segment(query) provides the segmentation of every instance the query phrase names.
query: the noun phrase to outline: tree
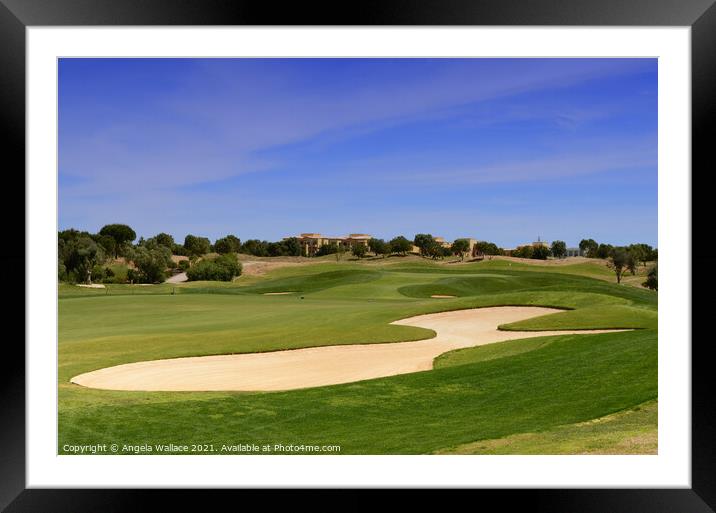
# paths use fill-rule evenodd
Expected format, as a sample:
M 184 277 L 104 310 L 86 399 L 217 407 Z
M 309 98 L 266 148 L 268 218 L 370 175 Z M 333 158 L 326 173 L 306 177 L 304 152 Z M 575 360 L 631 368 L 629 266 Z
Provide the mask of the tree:
M 92 239 L 103 248 L 105 255 L 114 255 L 117 251 L 117 244 L 115 241 L 115 239 L 107 235 L 96 234 L 91 236 Z
M 381 246 L 381 244 L 385 244 L 386 243 L 382 239 L 372 238 L 368 240 L 368 247 L 370 251 L 377 255 L 379 250 Z
M 478 241 L 476 244 L 477 250 L 481 253 L 485 255 L 501 255 L 505 252 L 495 244 L 491 242 L 483 241 Z
M 393 253 L 398 253 L 404 256 L 412 249 L 412 243 L 408 239 L 403 236 L 397 236 L 389 241 L 390 248 Z
M 354 256 L 359 257 L 357 258 L 361 259 L 366 255 L 368 248 L 367 246 L 361 243 L 357 243 L 352 246 L 351 250 Z
M 136 237 L 136 233 L 130 226 L 123 224 L 110 224 L 102 227 L 99 233 L 101 235 L 111 237 L 115 242 L 115 249 L 114 256 L 117 257 L 122 249 L 126 247 L 125 243 L 131 243 Z
M 642 285 L 652 290 L 658 290 L 658 265 L 654 265 L 649 271 L 647 275 L 647 279 Z
M 242 267 L 238 260 L 237 254 L 232 252 L 210 259 L 201 260 L 187 271 L 187 277 L 189 281 L 205 280 L 214 281 L 230 281 L 236 276 L 241 275 Z
M 282 241 L 282 244 L 284 248 L 284 254 L 288 256 L 300 256 L 303 254 L 302 247 L 298 238 L 294 237 L 290 237 Z
M 579 244 L 580 252 L 585 256 L 589 258 L 595 258 L 597 249 L 599 245 L 594 239 L 582 239 Z
M 208 238 L 188 234 L 185 238 L 184 243 L 184 247 L 188 255 L 201 256 L 207 253 L 209 253 L 211 244 Z
M 372 252 L 376 255 L 381 255 L 385 258 L 386 255 L 390 254 L 391 248 L 389 244 L 382 239 L 372 238 L 368 242 L 368 246 Z
M 653 248 L 649 245 L 644 243 L 640 243 L 636 244 L 633 244 L 628 247 L 629 252 L 633 254 L 635 258 L 638 262 L 642 262 L 644 267 L 646 267 L 648 262 L 655 260 L 655 252 Z
M 550 249 L 547 247 L 542 245 L 538 245 L 533 248 L 531 258 L 534 259 L 546 260 L 551 253 Z
M 421 256 L 426 256 L 430 254 L 431 250 L 435 243 L 434 237 L 430 234 L 417 234 L 414 239 L 414 245 L 418 247 L 420 251 Z
M 611 255 L 609 258 L 608 265 L 615 273 L 617 279 L 617 283 L 620 283 L 623 272 L 627 264 L 628 257 L 627 252 L 620 248 L 616 248 L 611 251 Z
M 232 253 L 238 253 L 241 248 L 241 243 L 240 239 L 233 235 L 227 235 L 226 237 L 222 238 L 216 240 L 214 246 L 215 251 L 220 254 Z
M 632 275 L 636 275 L 636 271 L 638 264 L 638 260 L 632 252 L 628 250 L 626 250 L 627 257 L 626 262 L 626 268 Z
M 285 248 L 281 242 L 269 242 L 266 247 L 268 255 L 272 257 L 281 256 L 285 256 Z
M 551 249 L 552 255 L 556 258 L 564 258 L 566 254 L 566 242 L 559 240 L 554 240 L 551 245 Z
M 162 232 L 151 238 L 159 244 L 164 246 L 172 250 L 173 250 L 175 246 L 175 242 L 173 236 L 166 233 Z
M 250 239 L 241 244 L 241 252 L 247 254 L 258 256 L 269 256 L 268 249 L 268 242 L 255 239 Z
M 337 243 L 333 242 L 333 243 L 324 244 L 319 247 L 316 253 L 316 256 L 323 256 L 331 254 L 335 254 L 338 252 L 339 246 Z
M 600 258 L 604 259 L 609 258 L 615 249 L 612 245 L 608 244 L 600 243 L 596 251 L 596 258 Z
M 143 244 L 133 248 L 130 254 L 130 258 L 137 268 L 136 281 L 143 283 L 152 283 L 163 282 L 166 278 L 166 272 L 167 268 L 174 265 L 171 256 L 171 250 L 167 247 L 158 243 L 154 240 L 149 240 Z
M 453 242 L 451 246 L 451 250 L 452 254 L 460 257 L 461 261 L 464 261 L 465 254 L 469 251 L 470 247 L 469 241 L 463 238 L 461 239 L 457 239 Z
M 434 240 L 430 242 L 426 249 L 426 254 L 434 260 L 438 258 L 443 258 L 451 255 L 450 247 L 445 248 L 440 244 Z
M 517 248 L 513 251 L 512 256 L 523 258 L 532 258 L 533 254 L 533 247 L 530 245 L 525 245 Z
M 86 235 L 81 235 L 77 232 L 68 237 L 60 238 L 58 242 L 58 258 L 60 266 L 58 270 L 68 282 L 87 282 L 91 280 L 92 269 L 98 265 L 102 264 L 105 259 L 105 254 L 101 246 L 95 242 L 92 238 Z M 62 271 L 64 266 L 64 274 Z

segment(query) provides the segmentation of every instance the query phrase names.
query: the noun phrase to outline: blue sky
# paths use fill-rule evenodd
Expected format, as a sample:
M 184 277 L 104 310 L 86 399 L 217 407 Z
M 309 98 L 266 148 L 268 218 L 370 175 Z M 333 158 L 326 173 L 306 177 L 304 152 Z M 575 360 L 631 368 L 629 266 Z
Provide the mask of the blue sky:
M 127 223 L 145 238 L 164 230 L 180 241 L 188 232 L 213 239 L 232 233 L 244 240 L 251 238 L 272 240 L 306 231 L 328 234 L 369 233 L 382 238 L 425 232 L 447 238 L 473 237 L 507 247 L 534 240 L 565 240 L 570 247 L 586 237 L 615 244 L 645 242 L 657 246 L 657 61 L 653 59 L 61 59 L 59 65 L 59 226 L 94 231 L 111 222 Z

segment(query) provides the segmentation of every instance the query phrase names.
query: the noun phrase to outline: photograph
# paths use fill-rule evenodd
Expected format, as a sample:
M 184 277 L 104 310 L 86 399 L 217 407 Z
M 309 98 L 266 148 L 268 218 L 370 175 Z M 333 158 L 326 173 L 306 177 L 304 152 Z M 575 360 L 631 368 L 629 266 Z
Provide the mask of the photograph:
M 658 341 L 659 59 L 648 57 L 513 58 L 455 57 L 59 57 L 57 69 L 57 455 L 218 455 L 658 455 Z

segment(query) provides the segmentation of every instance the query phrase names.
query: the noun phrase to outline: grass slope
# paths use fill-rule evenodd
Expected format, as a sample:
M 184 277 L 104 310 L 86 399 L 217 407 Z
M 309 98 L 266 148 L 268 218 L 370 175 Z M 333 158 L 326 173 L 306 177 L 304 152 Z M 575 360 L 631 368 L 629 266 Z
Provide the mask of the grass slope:
M 649 401 L 641 405 L 610 415 L 581 423 L 560 426 L 536 433 L 522 433 L 498 439 L 485 440 L 439 451 L 436 454 L 518 454 L 522 455 L 535 454 L 549 455 L 570 454 L 658 454 L 658 405 L 656 401 Z

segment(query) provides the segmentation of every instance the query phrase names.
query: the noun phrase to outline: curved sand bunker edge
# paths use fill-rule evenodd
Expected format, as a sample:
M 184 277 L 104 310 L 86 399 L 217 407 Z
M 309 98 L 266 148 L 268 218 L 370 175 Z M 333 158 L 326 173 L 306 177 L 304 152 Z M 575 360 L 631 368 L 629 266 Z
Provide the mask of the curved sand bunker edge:
M 91 388 L 132 391 L 227 391 L 260 392 L 299 389 L 355 382 L 401 374 L 432 370 L 435 357 L 452 350 L 515 339 L 574 334 L 576 330 L 512 331 L 498 331 L 498 323 L 509 323 L 557 312 L 543 307 L 522 306 L 518 307 L 500 307 L 468 308 L 418 315 L 391 322 L 431 330 L 434 337 L 415 341 L 319 346 L 262 352 L 171 358 L 130 363 L 105 368 L 78 375 L 70 379 L 70 383 Z M 585 330 L 577 333 L 602 333 L 620 330 Z

